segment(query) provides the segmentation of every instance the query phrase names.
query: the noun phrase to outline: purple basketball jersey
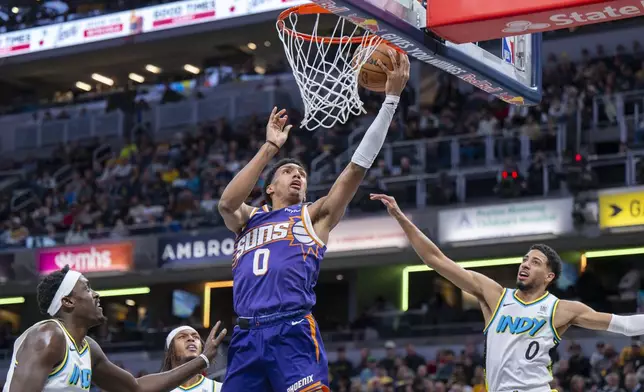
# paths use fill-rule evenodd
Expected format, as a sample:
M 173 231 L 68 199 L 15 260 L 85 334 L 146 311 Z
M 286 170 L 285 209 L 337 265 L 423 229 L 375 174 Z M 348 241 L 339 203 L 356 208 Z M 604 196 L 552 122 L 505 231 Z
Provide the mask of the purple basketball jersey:
M 237 238 L 233 258 L 233 290 L 234 310 L 239 317 L 255 317 L 277 313 L 311 309 L 315 305 L 316 299 L 314 288 L 318 279 L 320 262 L 324 255 L 326 247 L 314 232 L 306 205 L 294 205 L 283 209 L 271 211 L 267 206 L 255 210 L 243 230 Z

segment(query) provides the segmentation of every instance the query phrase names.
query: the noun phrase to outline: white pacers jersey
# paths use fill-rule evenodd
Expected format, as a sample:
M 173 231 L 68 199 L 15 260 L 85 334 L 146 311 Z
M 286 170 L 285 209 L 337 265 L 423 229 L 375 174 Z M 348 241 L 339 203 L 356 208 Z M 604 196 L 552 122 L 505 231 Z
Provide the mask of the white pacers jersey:
M 213 380 L 207 378 L 203 376 L 200 376 L 200 379 L 192 385 L 185 387 L 180 386 L 176 388 L 171 392 L 184 392 L 188 391 L 193 392 L 220 392 L 222 384 Z
M 550 392 L 549 382 L 552 381 L 551 362 L 549 351 L 559 343 L 560 338 L 553 326 L 554 315 L 559 301 L 556 297 L 546 292 L 540 299 L 527 303 L 522 301 L 516 295 L 516 290 L 505 288 L 493 314 L 484 331 L 486 335 L 485 368 L 487 391 L 492 392 Z
M 17 354 L 22 343 L 29 332 L 44 323 L 50 322 L 54 322 L 63 330 L 67 345 L 67 349 L 63 361 L 54 368 L 49 375 L 43 390 L 43 392 L 73 392 L 88 391 L 91 386 L 92 369 L 90 349 L 88 344 L 84 339 L 82 346 L 78 347 L 71 336 L 59 320 L 51 319 L 39 322 L 35 324 L 22 334 L 18 338 L 15 342 L 12 357 L 12 365 L 8 372 L 3 392 L 9 392 L 13 374 L 16 367 L 21 365 L 17 362 Z

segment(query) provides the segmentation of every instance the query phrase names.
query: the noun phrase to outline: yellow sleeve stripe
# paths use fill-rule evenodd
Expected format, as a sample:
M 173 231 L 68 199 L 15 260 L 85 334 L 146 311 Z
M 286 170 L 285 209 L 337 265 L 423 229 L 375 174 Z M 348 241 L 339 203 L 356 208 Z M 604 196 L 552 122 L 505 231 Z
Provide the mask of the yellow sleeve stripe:
M 556 310 L 560 301 L 558 298 L 553 305 L 550 320 L 550 325 L 556 340 L 559 342 L 561 341 L 561 338 L 558 333 L 555 326 L 554 322 Z
M 63 370 L 65 366 L 67 363 L 69 355 L 69 348 L 68 348 L 65 353 L 65 356 L 63 360 L 48 376 L 48 377 L 52 377 L 56 375 Z
M 496 317 L 499 310 L 500 306 L 504 299 L 508 288 L 504 288 L 502 294 L 499 299 L 497 303 L 493 313 L 490 319 L 486 325 L 483 331 L 485 334 Z

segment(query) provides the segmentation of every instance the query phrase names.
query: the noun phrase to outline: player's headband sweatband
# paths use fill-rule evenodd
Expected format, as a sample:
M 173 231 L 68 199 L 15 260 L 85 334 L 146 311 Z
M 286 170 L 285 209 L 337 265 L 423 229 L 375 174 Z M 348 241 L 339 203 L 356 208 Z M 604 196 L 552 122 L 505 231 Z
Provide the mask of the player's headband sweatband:
M 185 331 L 189 331 L 193 332 L 198 333 L 195 329 L 189 326 L 179 326 L 171 331 L 168 335 L 166 339 L 166 349 L 169 349 L 171 343 L 175 336 L 181 332 Z
M 48 314 L 53 317 L 59 311 L 62 306 L 62 299 L 70 294 L 82 274 L 76 271 L 69 270 L 66 274 L 61 284 L 57 290 L 49 307 L 47 311 Z

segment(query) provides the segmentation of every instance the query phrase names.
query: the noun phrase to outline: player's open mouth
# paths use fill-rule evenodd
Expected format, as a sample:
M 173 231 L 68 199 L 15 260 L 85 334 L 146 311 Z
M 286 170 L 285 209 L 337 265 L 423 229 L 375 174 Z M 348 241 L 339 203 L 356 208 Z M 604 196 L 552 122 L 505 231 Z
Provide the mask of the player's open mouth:
M 299 181 L 295 181 L 291 183 L 290 187 L 297 189 L 299 191 L 301 188 L 301 182 Z
M 198 351 L 197 346 L 193 344 L 189 344 L 187 347 L 188 350 L 191 351 L 196 351 L 194 352 Z
M 518 276 L 519 280 L 527 279 L 529 276 L 529 274 L 525 271 L 521 271 Z

